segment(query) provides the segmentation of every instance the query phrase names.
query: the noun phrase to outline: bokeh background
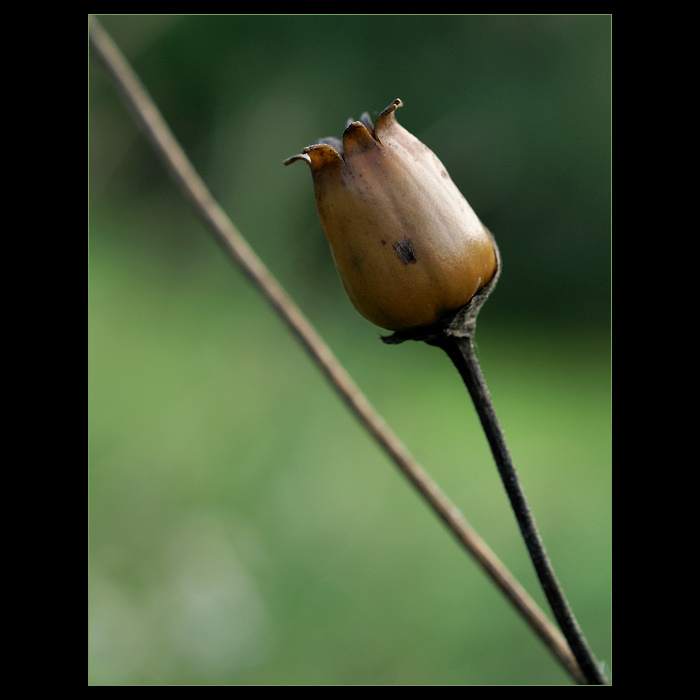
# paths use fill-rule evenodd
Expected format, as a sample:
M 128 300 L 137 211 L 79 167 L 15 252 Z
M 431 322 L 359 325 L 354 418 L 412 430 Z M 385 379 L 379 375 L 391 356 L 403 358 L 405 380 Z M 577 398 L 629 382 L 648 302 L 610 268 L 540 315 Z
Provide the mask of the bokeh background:
M 88 463 L 89 683 L 93 685 L 567 685 L 569 677 L 351 415 L 277 317 L 217 246 L 157 161 L 96 59 L 89 56 Z M 443 353 L 418 343 L 385 346 L 379 330 L 357 315 L 343 293 L 318 221 L 308 169 L 302 162 L 286 168 L 281 162 L 321 136 L 340 135 L 348 118 L 377 113 L 400 96 L 399 122 L 433 149 L 498 241 L 504 274 L 480 316 L 477 343 L 482 366 L 550 557 L 590 645 L 611 671 L 611 438 L 610 325 L 611 17 L 603 15 L 468 16 L 456 15 L 98 16 L 137 71 L 194 164 L 247 240 L 297 302 L 388 423 L 535 599 L 547 609 L 466 391 Z

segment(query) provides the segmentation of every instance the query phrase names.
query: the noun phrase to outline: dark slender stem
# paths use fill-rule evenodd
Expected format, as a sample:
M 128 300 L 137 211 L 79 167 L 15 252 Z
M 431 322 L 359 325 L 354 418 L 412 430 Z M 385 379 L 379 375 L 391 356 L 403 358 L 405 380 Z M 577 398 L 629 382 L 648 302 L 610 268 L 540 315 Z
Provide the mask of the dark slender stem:
M 602 673 L 585 639 L 558 583 L 526 499 L 516 471 L 476 355 L 471 337 L 455 337 L 444 335 L 438 340 L 434 340 L 431 344 L 437 345 L 445 351 L 457 368 L 465 383 L 475 406 L 496 462 L 499 472 L 538 577 L 554 615 L 588 683 L 598 685 L 608 684 L 608 680 Z

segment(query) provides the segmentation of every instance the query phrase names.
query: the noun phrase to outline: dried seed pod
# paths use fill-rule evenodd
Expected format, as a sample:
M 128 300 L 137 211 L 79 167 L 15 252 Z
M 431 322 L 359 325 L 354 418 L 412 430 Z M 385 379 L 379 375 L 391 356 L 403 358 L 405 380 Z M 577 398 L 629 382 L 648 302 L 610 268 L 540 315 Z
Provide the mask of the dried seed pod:
M 373 126 L 367 114 L 348 124 L 341 140 L 329 138 L 303 149 L 301 154 L 285 160 L 285 164 L 305 160 L 311 168 L 319 217 L 332 251 L 336 266 L 351 302 L 365 318 L 384 329 L 400 331 L 432 325 L 465 306 L 475 294 L 491 281 L 499 266 L 492 236 L 480 221 L 435 154 L 397 122 L 394 111 L 403 103 L 397 99 L 379 115 Z

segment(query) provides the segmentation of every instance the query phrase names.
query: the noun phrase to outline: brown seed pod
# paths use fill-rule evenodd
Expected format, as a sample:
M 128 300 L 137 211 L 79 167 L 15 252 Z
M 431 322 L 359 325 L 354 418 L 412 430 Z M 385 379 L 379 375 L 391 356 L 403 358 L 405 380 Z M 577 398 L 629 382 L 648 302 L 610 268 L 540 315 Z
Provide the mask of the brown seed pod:
M 349 123 L 341 141 L 329 138 L 303 149 L 302 153 L 286 160 L 284 164 L 305 160 L 311 167 L 319 217 L 331 248 L 336 266 L 351 302 L 366 319 L 387 330 L 403 331 L 435 324 L 466 305 L 474 295 L 491 281 L 498 269 L 498 260 L 492 235 L 482 224 L 435 154 L 397 122 L 394 111 L 403 103 L 397 99 L 379 115 L 374 126 L 366 113 L 360 120 Z

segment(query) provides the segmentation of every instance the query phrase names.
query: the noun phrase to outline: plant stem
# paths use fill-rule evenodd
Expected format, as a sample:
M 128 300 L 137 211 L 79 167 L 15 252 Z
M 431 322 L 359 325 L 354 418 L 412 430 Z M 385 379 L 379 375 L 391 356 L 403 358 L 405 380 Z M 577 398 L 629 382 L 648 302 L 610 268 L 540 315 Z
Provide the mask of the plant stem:
M 429 342 L 442 348 L 450 358 L 462 377 L 474 404 L 493 454 L 503 483 L 538 577 L 554 615 L 571 649 L 588 684 L 603 685 L 608 684 L 608 680 L 602 673 L 569 606 L 555 575 L 525 496 L 476 355 L 471 336 L 456 337 L 444 334 Z

